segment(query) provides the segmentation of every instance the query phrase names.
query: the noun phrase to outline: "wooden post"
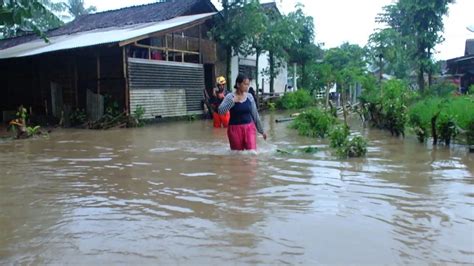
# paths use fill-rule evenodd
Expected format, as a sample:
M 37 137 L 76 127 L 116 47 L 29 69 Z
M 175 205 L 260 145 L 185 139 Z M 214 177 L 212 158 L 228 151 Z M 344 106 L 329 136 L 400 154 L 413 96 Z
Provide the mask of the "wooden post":
M 169 58 L 168 46 L 168 42 L 167 35 L 163 36 L 165 37 L 165 50 L 166 48 L 165 52 L 166 56 L 166 61 L 169 61 L 168 57 Z
M 77 57 L 78 56 L 74 55 L 74 85 L 75 97 L 75 101 L 76 107 L 79 107 L 79 99 L 78 93 L 79 95 L 78 88 L 78 72 L 77 61 Z
M 126 51 L 127 48 L 125 46 L 122 48 L 123 62 L 123 75 L 125 83 L 125 105 L 126 113 L 129 114 L 130 114 L 129 101 L 129 91 L 128 76 L 127 65 L 128 59 Z
M 199 57 L 199 63 L 201 64 L 203 63 L 202 50 L 202 24 L 199 24 L 198 28 L 199 32 L 199 41 L 198 45 Z
M 175 47 L 175 40 L 174 33 L 172 33 L 172 48 L 174 51 Z M 176 61 L 176 54 L 177 53 L 173 52 L 173 61 Z
M 100 54 L 98 53 L 96 57 L 97 73 L 97 100 L 98 98 L 97 102 L 98 106 L 97 105 L 97 110 L 100 110 L 98 109 L 100 106 L 100 94 L 101 84 L 100 80 L 101 76 L 100 65 Z

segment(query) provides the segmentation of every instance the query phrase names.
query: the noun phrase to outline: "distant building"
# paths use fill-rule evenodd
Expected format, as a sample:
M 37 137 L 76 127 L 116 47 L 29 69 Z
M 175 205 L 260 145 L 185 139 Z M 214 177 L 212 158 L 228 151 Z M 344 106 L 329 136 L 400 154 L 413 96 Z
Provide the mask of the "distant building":
M 472 85 L 474 84 L 474 39 L 466 40 L 464 56 L 451 59 L 450 58 L 447 62 L 448 73 L 452 75 L 460 77 L 459 85 L 461 89 L 466 90 Z

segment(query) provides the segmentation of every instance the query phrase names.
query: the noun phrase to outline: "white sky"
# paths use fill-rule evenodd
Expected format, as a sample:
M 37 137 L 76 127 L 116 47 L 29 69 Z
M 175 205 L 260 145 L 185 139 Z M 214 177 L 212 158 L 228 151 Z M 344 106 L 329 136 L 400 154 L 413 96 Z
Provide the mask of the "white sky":
M 316 33 L 315 43 L 324 43 L 324 48 L 329 48 L 338 46 L 346 41 L 364 46 L 367 42 L 368 37 L 375 29 L 382 26 L 375 23 L 375 18 L 378 13 L 382 11 L 382 7 L 391 3 L 393 0 L 276 0 L 283 14 L 293 11 L 296 3 L 299 2 L 305 6 L 304 10 L 306 14 L 314 18 Z M 474 24 L 474 0 L 456 0 L 456 4 L 451 4 L 449 8 L 449 14 L 444 20 L 445 31 L 444 32 L 445 42 L 437 47 L 438 54 L 434 55 L 438 59 L 448 59 L 464 55 L 464 50 L 465 40 L 470 38 L 474 39 L 474 33 L 468 31 L 466 27 Z M 154 0 L 84 0 L 86 6 L 93 5 L 97 7 L 98 11 L 102 11 L 136 5 L 144 4 L 154 2 Z M 218 5 L 218 0 L 211 0 L 214 4 Z

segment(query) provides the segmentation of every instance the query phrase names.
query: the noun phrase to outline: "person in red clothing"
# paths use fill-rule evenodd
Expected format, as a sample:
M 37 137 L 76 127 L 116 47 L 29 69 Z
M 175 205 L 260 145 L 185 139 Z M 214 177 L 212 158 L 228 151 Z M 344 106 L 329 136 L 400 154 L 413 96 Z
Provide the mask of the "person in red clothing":
M 230 111 L 230 120 L 227 133 L 231 150 L 256 150 L 257 146 L 256 145 L 257 132 L 261 134 L 266 141 L 267 136 L 264 131 L 257 109 L 255 101 L 252 94 L 248 93 L 249 85 L 249 78 L 242 74 L 239 74 L 236 80 L 235 91 L 236 92 L 227 94 L 217 110 L 222 114 Z
M 222 76 L 220 76 L 216 79 L 217 87 L 213 89 L 213 92 L 211 100 L 211 104 L 213 108 L 213 124 L 215 128 L 219 128 L 222 127 L 227 128 L 229 123 L 230 115 L 229 111 L 222 114 L 218 114 L 218 107 L 222 102 L 227 93 L 225 88 L 226 84 L 226 79 Z

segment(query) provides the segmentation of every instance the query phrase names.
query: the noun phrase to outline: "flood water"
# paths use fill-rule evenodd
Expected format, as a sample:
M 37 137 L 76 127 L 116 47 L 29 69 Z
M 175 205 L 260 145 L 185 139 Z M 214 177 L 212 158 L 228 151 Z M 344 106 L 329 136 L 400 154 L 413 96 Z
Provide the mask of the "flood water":
M 474 263 L 474 156 L 461 146 L 448 148 L 418 144 L 415 138 L 409 136 L 404 140 L 390 137 L 389 133 L 373 129 L 362 129 L 356 121 L 352 127 L 370 140 L 367 158 L 340 160 L 327 147 L 327 142 L 298 136 L 296 132 L 287 128 L 288 123 L 274 124 L 275 115 L 264 115 L 264 123 L 269 133 L 269 140 L 258 139 L 258 152 L 233 153 L 229 151 L 225 129 L 212 129 L 212 121 L 174 122 L 152 125 L 144 128 L 103 131 L 79 130 L 57 130 L 47 138 L 0 142 L 0 264 L 156 264 L 175 265 L 296 264 L 313 265 L 318 263 L 367 264 Z M 316 144 L 321 150 L 314 154 L 280 154 L 277 149 L 290 149 Z

